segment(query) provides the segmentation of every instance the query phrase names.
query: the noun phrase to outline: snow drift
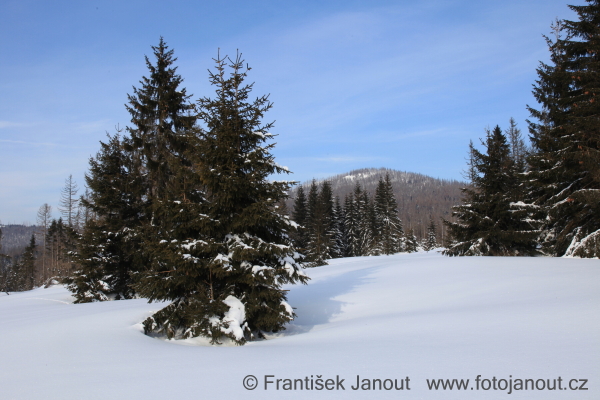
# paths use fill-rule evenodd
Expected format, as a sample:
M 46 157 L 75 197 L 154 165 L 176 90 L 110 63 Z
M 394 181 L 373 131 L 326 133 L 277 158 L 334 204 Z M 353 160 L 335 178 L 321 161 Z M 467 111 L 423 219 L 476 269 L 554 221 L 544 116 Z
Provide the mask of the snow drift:
M 456 399 L 600 399 L 600 263 L 589 259 L 462 257 L 447 258 L 432 252 L 390 256 L 338 259 L 327 266 L 306 271 L 313 278 L 307 286 L 290 286 L 288 301 L 298 316 L 285 332 L 242 346 L 210 346 L 206 340 L 165 341 L 145 336 L 140 323 L 163 305 L 149 304 L 143 299 L 72 305 L 70 293 L 60 286 L 0 296 L 0 399 L 197 399 L 204 398 L 289 399 L 312 398 L 345 399 L 359 398 Z M 564 379 L 588 379 L 586 391 L 533 390 L 512 392 L 507 398 L 507 390 L 429 390 L 427 379 L 470 379 L 471 388 L 478 374 L 483 379 Z M 345 379 L 345 390 L 282 390 L 269 383 L 264 389 L 265 379 L 318 379 Z M 399 384 L 409 378 L 409 390 L 352 390 L 358 376 L 362 379 L 396 379 Z M 247 375 L 256 377 L 258 385 L 253 391 L 243 388 Z

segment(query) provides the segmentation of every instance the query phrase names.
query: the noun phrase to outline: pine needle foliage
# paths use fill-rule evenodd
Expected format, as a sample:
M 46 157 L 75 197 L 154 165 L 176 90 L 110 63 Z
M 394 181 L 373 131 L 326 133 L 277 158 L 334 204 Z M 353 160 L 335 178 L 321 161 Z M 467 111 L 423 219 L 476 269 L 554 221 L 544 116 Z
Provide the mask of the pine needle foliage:
M 537 71 L 538 76 L 533 93 L 542 109 L 529 108 L 533 120 L 529 125 L 534 151 L 528 159 L 530 166 L 528 199 L 530 203 L 539 208 L 543 224 L 542 242 L 546 253 L 555 256 L 599 257 L 598 237 L 600 233 L 600 128 L 599 119 L 600 107 L 597 99 L 600 93 L 600 2 L 596 0 L 586 0 L 586 5 L 569 7 L 578 15 L 578 21 L 557 20 L 552 27 L 555 37 L 546 39 L 551 55 L 549 64 L 541 63 Z

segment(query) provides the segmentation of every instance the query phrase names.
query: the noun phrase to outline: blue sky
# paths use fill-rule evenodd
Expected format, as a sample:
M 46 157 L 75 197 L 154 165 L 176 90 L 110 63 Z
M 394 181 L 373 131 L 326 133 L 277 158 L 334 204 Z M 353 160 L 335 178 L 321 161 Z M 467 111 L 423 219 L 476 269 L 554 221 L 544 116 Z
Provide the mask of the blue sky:
M 55 218 L 61 189 L 70 173 L 82 189 L 89 157 L 95 155 L 106 135 L 129 124 L 129 116 L 124 107 L 128 95 L 147 71 L 144 60 L 162 35 L 177 57 L 178 70 L 194 99 L 213 95 L 207 73 L 217 52 L 235 55 L 238 48 L 252 69 L 248 79 L 255 82 L 254 95 L 270 93 L 274 106 L 265 120 L 275 120 L 276 145 L 274 152 L 277 162 L 290 168 L 294 181 L 321 178 L 362 167 L 386 167 L 449 179 L 461 179 L 468 143 L 483 136 L 486 126 L 506 128 L 512 116 L 526 134 L 527 104 L 535 105 L 531 92 L 539 62 L 549 58 L 542 34 L 548 34 L 554 18 L 575 18 L 563 0 L 444 1 L 440 0 L 406 1 L 241 1 L 54 1 L 2 0 L 0 8 L 0 223 L 35 223 L 36 212 L 44 202 L 53 206 Z

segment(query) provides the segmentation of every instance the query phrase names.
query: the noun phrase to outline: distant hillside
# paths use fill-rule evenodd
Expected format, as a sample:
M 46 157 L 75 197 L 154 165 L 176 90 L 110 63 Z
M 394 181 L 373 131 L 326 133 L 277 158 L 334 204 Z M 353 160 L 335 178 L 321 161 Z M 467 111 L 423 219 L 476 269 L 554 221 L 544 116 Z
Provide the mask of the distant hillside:
M 439 228 L 441 218 L 449 219 L 451 215 L 451 207 L 461 203 L 461 193 L 460 188 L 465 187 L 465 183 L 460 181 L 439 179 L 416 173 L 406 172 L 383 168 L 376 169 L 372 168 L 361 169 L 319 180 L 317 182 L 328 180 L 332 185 L 334 196 L 339 196 L 342 204 L 345 196 L 353 190 L 357 182 L 365 189 L 373 195 L 380 177 L 385 177 L 386 172 L 390 175 L 398 205 L 400 217 L 406 230 L 412 227 L 419 238 L 423 236 L 431 215 Z M 291 191 L 287 206 L 291 213 L 293 207 L 293 200 L 296 194 L 297 187 Z M 302 183 L 307 194 L 311 181 Z
M 38 227 L 33 225 L 31 226 L 9 224 L 11 225 L 0 225 L 0 229 L 2 230 L 2 239 L 1 244 L 2 246 L 1 253 L 8 255 L 13 257 L 22 253 L 25 247 L 29 244 L 32 234 L 36 232 L 36 241 L 38 234 Z

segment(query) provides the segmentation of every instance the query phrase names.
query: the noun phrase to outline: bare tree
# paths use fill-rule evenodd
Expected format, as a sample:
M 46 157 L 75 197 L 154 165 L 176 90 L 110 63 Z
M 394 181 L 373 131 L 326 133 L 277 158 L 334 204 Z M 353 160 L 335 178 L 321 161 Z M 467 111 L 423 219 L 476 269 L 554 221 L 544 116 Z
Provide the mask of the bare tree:
M 513 118 L 510 118 L 510 126 L 505 133 L 509 141 L 510 145 L 510 153 L 516 165 L 519 172 L 524 172 L 526 165 L 526 158 L 528 153 L 528 149 L 524 141 L 519 128 L 517 128 L 517 124 Z
M 72 175 L 70 175 L 65 181 L 65 187 L 61 191 L 60 206 L 58 207 L 65 222 L 71 228 L 76 228 L 79 222 L 78 219 L 79 214 L 78 212 L 79 200 L 77 197 L 77 193 L 79 189 L 76 183 L 73 179 Z

